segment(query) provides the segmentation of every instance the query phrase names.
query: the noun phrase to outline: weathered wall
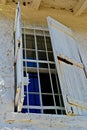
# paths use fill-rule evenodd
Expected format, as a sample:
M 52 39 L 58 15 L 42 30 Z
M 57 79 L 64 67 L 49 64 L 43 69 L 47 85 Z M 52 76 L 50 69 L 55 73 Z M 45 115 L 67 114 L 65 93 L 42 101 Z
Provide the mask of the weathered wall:
M 56 116 L 46 115 L 28 114 L 20 114 L 10 113 L 14 111 L 14 70 L 13 65 L 14 57 L 14 53 L 13 34 L 13 21 L 7 18 L 0 16 L 0 122 L 4 121 L 2 124 L 0 123 L 0 129 L 3 130 L 25 130 L 32 130 L 34 129 L 39 130 L 44 129 L 42 130 L 49 129 L 58 130 L 62 129 L 67 130 L 78 130 L 85 130 L 87 129 L 87 125 L 86 120 L 87 122 L 87 117 L 81 116 L 82 117 L 78 117 Z M 86 61 L 87 53 L 87 31 L 83 29 L 78 28 L 80 29 L 75 28 L 75 29 L 72 28 L 76 38 L 78 42 L 78 45 L 81 50 L 86 66 L 87 64 L 87 59 Z
M 14 95 L 13 91 L 14 89 L 14 79 L 13 62 L 14 58 L 13 57 L 14 55 L 13 50 L 14 52 L 13 37 L 13 22 L 8 19 L 4 18 L 5 17 L 0 16 L 0 84 L 1 82 L 0 87 L 0 114 L 2 114 L 7 111 L 13 111 L 13 105 L 14 97 L 13 99 Z

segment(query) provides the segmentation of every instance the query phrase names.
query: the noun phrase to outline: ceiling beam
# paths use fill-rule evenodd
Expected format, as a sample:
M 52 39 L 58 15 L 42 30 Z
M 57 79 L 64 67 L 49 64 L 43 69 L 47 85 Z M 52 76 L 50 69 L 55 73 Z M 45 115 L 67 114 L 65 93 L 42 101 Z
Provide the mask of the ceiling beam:
M 40 6 L 41 0 L 33 0 L 31 4 L 31 7 L 36 10 L 38 10 Z
M 1 5 L 2 4 L 6 4 L 7 2 L 7 0 L 0 0 Z
M 87 7 L 87 0 L 79 0 L 79 1 L 75 8 L 74 7 L 74 12 L 75 16 L 78 16 L 82 14 Z

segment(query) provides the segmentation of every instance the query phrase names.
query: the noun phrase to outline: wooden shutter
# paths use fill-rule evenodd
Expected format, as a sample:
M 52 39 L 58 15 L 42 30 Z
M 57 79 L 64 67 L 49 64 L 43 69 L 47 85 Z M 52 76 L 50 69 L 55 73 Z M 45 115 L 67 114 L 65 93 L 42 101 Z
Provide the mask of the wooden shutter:
M 61 89 L 63 96 L 64 103 L 65 105 L 66 113 L 69 114 L 83 115 L 87 114 L 87 103 L 86 105 L 87 99 L 87 80 L 84 71 L 84 67 L 81 61 L 78 50 L 77 46 L 76 41 L 71 30 L 62 24 L 49 17 L 47 18 L 48 22 L 48 25 L 50 33 L 52 44 L 54 55 L 56 66 L 58 73 L 58 75 L 60 83 Z
M 16 88 L 15 101 L 15 106 L 17 110 L 17 111 L 21 111 L 21 110 L 23 103 L 24 97 L 24 93 L 23 78 L 23 67 L 22 58 L 23 60 L 22 51 L 22 38 L 21 23 L 21 18 L 20 9 L 20 5 L 19 2 L 16 10 L 15 25 L 15 56 L 14 63 L 16 71 L 16 76 L 15 74 L 16 78 L 16 85 L 15 90 Z

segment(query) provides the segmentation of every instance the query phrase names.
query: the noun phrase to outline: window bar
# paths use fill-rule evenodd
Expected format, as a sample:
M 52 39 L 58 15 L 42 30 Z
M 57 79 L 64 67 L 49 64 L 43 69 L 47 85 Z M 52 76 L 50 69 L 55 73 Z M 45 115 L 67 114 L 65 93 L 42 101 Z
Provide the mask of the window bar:
M 55 108 L 56 106 L 55 95 L 54 94 L 53 85 L 51 75 L 49 62 L 48 64 L 48 68 L 50 79 L 51 86 L 53 97 Z M 45 32 L 43 30 L 45 44 L 46 52 L 47 57 L 47 61 L 49 61 L 47 50 L 46 39 Z M 57 110 L 55 109 L 56 114 L 57 114 Z
M 40 81 L 39 70 L 39 66 L 37 61 L 37 67 L 38 79 L 39 88 L 40 100 L 41 109 L 41 113 L 43 113 L 43 106 L 42 102 L 41 89 Z M 37 47 L 37 41 L 36 37 L 35 24 L 34 27 L 34 33 L 35 43 L 36 55 L 36 60 L 38 60 L 38 56 Z
M 26 38 L 25 27 L 24 29 L 24 44 L 25 52 L 24 50 L 25 54 L 25 60 L 26 58 Z M 27 106 L 28 106 L 29 102 L 28 89 L 28 85 L 27 87 Z M 27 61 L 25 61 L 25 67 L 26 77 L 27 75 Z M 29 114 L 29 110 L 28 107 L 27 107 L 28 112 Z M 23 25 L 25 26 L 25 24 Z
M 48 63 L 48 61 L 36 60 L 26 59 L 28 60 L 24 59 L 22 60 L 24 61 L 28 61 L 33 62 L 31 61 L 36 62 L 37 61 L 39 63 Z M 49 62 L 49 63 L 54 64 L 54 62 L 50 61 Z
M 55 106 L 57 107 L 53 106 L 43 106 L 43 109 L 51 110 L 49 109 L 54 110 L 54 109 L 61 110 L 59 109 L 64 110 L 64 108 L 63 107 Z M 41 109 L 41 106 L 30 106 L 32 105 L 28 106 L 28 108 L 35 109 Z M 27 106 L 23 106 L 23 108 L 27 108 Z

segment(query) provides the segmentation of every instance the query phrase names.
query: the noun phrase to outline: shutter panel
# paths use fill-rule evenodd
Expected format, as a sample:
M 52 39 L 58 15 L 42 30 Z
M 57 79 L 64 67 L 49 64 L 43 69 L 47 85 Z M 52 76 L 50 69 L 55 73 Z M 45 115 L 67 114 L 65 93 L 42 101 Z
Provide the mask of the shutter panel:
M 23 67 L 22 58 L 23 60 L 22 51 L 22 38 L 21 23 L 21 18 L 20 11 L 20 7 L 19 2 L 16 10 L 15 25 L 15 57 L 14 62 L 16 70 L 16 89 L 15 102 L 15 106 L 17 110 L 17 111 L 21 111 L 23 103 L 24 97 L 24 91 L 23 87 L 24 89 L 23 84 Z
M 82 63 L 81 62 L 80 57 L 78 51 L 78 49 L 76 45 L 76 41 L 71 30 L 65 26 L 60 23 L 49 17 L 47 18 L 48 22 L 48 25 L 50 33 L 52 44 L 54 55 L 56 66 L 58 73 L 61 89 L 63 96 L 64 103 L 65 105 L 66 113 L 69 114 L 73 114 L 80 115 L 87 114 L 87 104 L 86 106 L 87 98 L 87 93 L 86 95 L 87 89 L 87 80 L 83 69 L 84 67 Z

